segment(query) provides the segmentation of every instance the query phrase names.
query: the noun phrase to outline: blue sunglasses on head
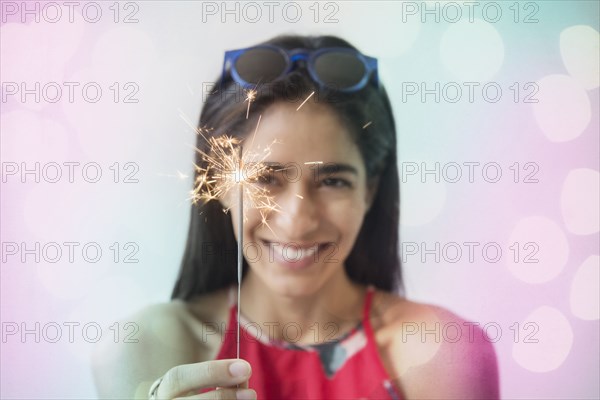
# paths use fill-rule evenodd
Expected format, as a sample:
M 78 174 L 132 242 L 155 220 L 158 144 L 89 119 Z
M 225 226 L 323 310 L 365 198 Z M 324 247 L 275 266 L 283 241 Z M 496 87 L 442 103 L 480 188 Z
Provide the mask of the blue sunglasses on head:
M 372 57 L 366 56 L 355 50 L 349 48 L 337 47 L 323 48 L 315 50 L 299 49 L 288 50 L 272 45 L 261 45 L 238 50 L 226 51 L 223 66 L 223 78 L 228 70 L 234 81 L 246 89 L 254 88 L 258 85 L 275 81 L 287 75 L 297 66 L 299 61 L 305 62 L 308 71 L 312 79 L 321 86 L 344 92 L 354 92 L 365 88 L 372 74 L 378 86 L 377 59 Z

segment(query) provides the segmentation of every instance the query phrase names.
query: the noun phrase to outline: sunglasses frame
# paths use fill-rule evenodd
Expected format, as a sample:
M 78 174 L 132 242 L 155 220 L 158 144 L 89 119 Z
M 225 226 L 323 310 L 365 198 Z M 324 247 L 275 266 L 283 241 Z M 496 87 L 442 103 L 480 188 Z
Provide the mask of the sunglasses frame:
M 235 67 L 236 63 L 240 56 L 250 50 L 261 49 L 269 49 L 275 51 L 284 57 L 287 66 L 283 72 L 276 78 L 270 82 L 276 81 L 290 73 L 297 65 L 297 61 L 305 61 L 309 74 L 313 80 L 322 87 L 332 88 L 341 92 L 354 92 L 360 90 L 366 86 L 373 74 L 376 85 L 379 85 L 378 70 L 378 62 L 376 58 L 364 55 L 354 49 L 342 47 L 330 47 L 313 50 L 299 48 L 291 50 L 284 49 L 280 47 L 272 45 L 259 45 L 242 49 L 226 51 L 224 57 L 222 79 L 228 70 L 234 81 L 247 89 L 255 88 L 257 84 L 249 83 L 242 78 Z M 315 67 L 315 63 L 319 56 L 329 53 L 345 53 L 354 55 L 357 59 L 361 61 L 365 69 L 364 75 L 360 81 L 351 87 L 343 88 L 331 86 L 320 79 Z

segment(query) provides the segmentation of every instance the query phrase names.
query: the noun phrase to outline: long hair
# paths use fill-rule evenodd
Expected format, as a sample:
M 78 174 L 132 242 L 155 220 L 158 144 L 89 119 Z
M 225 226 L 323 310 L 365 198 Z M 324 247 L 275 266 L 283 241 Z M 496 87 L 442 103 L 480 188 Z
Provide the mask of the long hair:
M 354 246 L 344 263 L 347 274 L 352 281 L 390 292 L 403 290 L 399 249 L 399 183 L 397 161 L 397 144 L 394 120 L 388 97 L 382 85 L 377 84 L 375 77 L 360 91 L 347 94 L 342 92 L 320 87 L 310 77 L 306 69 L 301 66 L 285 77 L 262 86 L 253 100 L 250 115 L 246 118 L 247 104 L 243 91 L 229 74 L 224 74 L 217 80 L 214 91 L 208 95 L 200 116 L 199 128 L 209 135 L 218 136 L 225 133 L 241 138 L 252 132 L 259 115 L 276 102 L 293 101 L 307 97 L 314 90 L 314 100 L 327 106 L 338 116 L 357 144 L 366 168 L 368 182 L 379 180 L 378 189 L 371 206 L 366 215 Z M 197 295 L 211 292 L 237 283 L 236 244 L 230 215 L 224 213 L 222 205 L 215 199 L 202 204 L 192 205 L 188 237 L 179 274 L 172 293 L 172 298 L 188 300 Z M 278 46 L 285 49 L 301 48 L 311 50 L 327 47 L 345 47 L 355 49 L 348 42 L 333 36 L 306 37 L 301 36 L 279 36 L 264 43 Z M 197 148 L 209 154 L 208 143 L 199 135 Z M 196 164 L 201 167 L 207 167 L 199 152 L 196 157 Z M 243 274 L 249 269 L 244 259 Z

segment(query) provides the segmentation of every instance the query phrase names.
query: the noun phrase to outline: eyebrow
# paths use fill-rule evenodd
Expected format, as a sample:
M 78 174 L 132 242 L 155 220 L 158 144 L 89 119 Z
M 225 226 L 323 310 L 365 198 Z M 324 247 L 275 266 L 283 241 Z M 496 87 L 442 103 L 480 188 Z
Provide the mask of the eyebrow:
M 331 163 L 326 163 L 322 164 L 318 164 L 317 169 L 319 173 L 327 174 L 346 173 L 344 172 L 355 174 L 353 175 L 358 175 L 358 170 L 353 166 L 349 164 Z
M 329 163 L 311 163 L 310 169 L 316 169 L 319 174 L 327 174 L 329 175 L 339 173 L 350 173 L 358 176 L 359 174 L 357 168 L 349 164 L 328 162 Z M 293 168 L 295 163 L 282 164 L 275 162 L 263 162 L 263 164 L 274 170 L 278 171 L 288 169 L 291 167 Z M 305 165 L 308 163 L 304 163 Z

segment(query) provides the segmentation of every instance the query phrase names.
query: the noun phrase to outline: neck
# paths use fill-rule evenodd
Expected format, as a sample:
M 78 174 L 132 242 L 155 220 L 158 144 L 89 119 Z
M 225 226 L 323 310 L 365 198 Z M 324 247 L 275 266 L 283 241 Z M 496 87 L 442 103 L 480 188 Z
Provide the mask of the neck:
M 343 270 L 337 279 L 331 279 L 322 286 L 304 293 L 289 293 L 272 289 L 250 270 L 242 283 L 241 290 L 241 313 L 251 322 L 258 324 L 262 330 L 262 334 L 267 335 L 269 339 L 282 340 L 299 344 L 313 344 L 334 339 L 351 330 L 361 320 L 366 291 L 365 287 L 351 282 Z

